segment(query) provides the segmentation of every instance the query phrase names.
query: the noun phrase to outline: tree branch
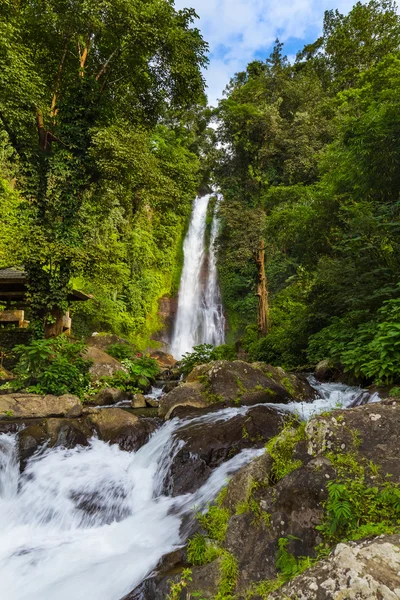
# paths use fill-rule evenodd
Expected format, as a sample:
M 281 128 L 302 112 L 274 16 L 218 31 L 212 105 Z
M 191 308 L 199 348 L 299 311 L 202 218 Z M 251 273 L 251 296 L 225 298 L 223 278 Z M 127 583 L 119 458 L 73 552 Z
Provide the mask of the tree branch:
M 116 48 L 111 54 L 107 60 L 102 66 L 100 70 L 96 76 L 96 81 L 98 81 L 100 77 L 104 74 L 110 62 L 117 52 L 118 52 L 119 48 Z
M 66 57 L 68 49 L 68 44 L 69 40 L 66 40 L 62 57 L 59 66 L 53 95 L 50 112 L 50 115 L 52 118 L 56 116 L 57 112 L 56 107 L 57 96 L 60 88 L 61 80 L 64 64 Z

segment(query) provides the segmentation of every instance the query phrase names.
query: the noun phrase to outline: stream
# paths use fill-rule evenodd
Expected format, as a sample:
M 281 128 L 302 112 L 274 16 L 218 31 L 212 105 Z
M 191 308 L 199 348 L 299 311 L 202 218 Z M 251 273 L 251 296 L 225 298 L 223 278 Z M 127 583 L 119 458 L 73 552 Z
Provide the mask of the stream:
M 24 472 L 20 475 L 17 447 L 17 434 L 0 434 L 0 577 L 3 600 L 95 600 L 118 600 L 131 591 L 155 568 L 160 558 L 183 544 L 182 521 L 185 516 L 206 507 L 226 484 L 227 478 L 264 450 L 245 450 L 215 469 L 205 484 L 192 494 L 171 497 L 162 492 L 173 458 L 184 443 L 175 436 L 180 428 L 230 419 L 247 411 L 248 407 L 234 407 L 190 419 L 168 421 L 159 428 L 137 453 L 128 453 L 94 438 L 87 447 L 42 449 L 30 459 Z M 312 403 L 294 403 L 287 405 L 270 405 L 281 411 L 294 413 L 306 419 L 314 414 L 340 405 L 344 407 L 363 401 L 378 401 L 378 395 L 368 397 L 358 389 L 338 384 L 318 384 L 312 380 L 319 397 Z

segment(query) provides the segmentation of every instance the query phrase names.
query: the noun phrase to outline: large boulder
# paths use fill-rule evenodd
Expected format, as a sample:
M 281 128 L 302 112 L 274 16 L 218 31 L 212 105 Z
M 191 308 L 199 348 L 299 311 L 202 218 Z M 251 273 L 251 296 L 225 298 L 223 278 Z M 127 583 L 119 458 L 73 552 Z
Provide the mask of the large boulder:
M 276 410 L 269 407 L 252 407 L 244 414 L 240 414 L 230 419 L 206 420 L 198 419 L 188 423 L 177 431 L 176 437 L 183 445 L 175 455 L 165 479 L 165 491 L 174 496 L 195 491 L 206 481 L 214 469 L 246 448 L 262 448 L 269 439 L 277 435 L 284 425 L 286 417 Z
M 267 597 L 271 600 L 293 599 L 300 600 L 352 600 L 398 600 L 400 596 L 400 535 L 390 535 L 371 540 L 339 544 L 328 558 L 322 561 Z
M 81 402 L 77 396 L 67 394 L 62 396 L 42 395 L 23 393 L 14 393 L 0 396 L 0 419 L 29 419 L 51 417 L 66 417 L 72 412 L 74 416 L 80 416 L 82 412 Z
M 91 396 L 85 399 L 85 405 L 92 406 L 108 406 L 116 404 L 121 401 L 126 400 L 131 398 L 131 394 L 116 388 L 104 388 L 99 391 L 95 396 Z
M 170 369 L 176 366 L 177 362 L 175 358 L 170 354 L 159 350 L 155 350 L 157 351 L 154 351 L 150 354 L 151 358 L 155 359 L 161 369 Z
M 107 354 L 105 351 L 95 346 L 90 346 L 85 354 L 85 358 L 89 359 L 92 363 L 89 370 L 91 376 L 95 381 L 104 376 L 112 377 L 118 371 L 122 371 L 127 372 L 126 368 L 116 359 Z
M 93 414 L 88 415 L 88 420 L 96 431 L 100 439 L 111 443 L 119 445 L 121 449 L 128 451 L 136 451 L 148 441 L 150 435 L 154 432 L 157 427 L 157 423 L 150 419 L 140 418 L 125 410 L 116 408 L 105 408 Z
M 110 346 L 116 344 L 131 346 L 130 342 L 114 334 L 98 333 L 88 337 L 85 341 L 87 346 L 91 347 L 95 347 L 106 352 Z
M 198 382 L 181 384 L 170 392 L 161 397 L 159 404 L 159 416 L 168 419 L 173 415 L 173 411 L 178 407 L 184 407 L 205 408 L 208 406 L 207 401 L 203 394 L 204 387 Z
M 160 402 L 160 415 L 166 419 L 174 415 L 174 410 L 177 406 L 203 408 L 218 404 L 222 407 L 233 405 L 252 405 L 266 403 L 287 403 L 292 400 L 312 400 L 315 392 L 304 378 L 286 373 L 281 369 L 261 363 L 250 364 L 242 361 L 216 361 L 195 367 L 184 382 L 163 397 Z
M 280 538 L 287 539 L 287 551 L 297 557 L 316 558 L 316 547 L 325 540 L 319 526 L 324 522 L 329 483 L 343 476 L 343 465 L 349 465 L 346 477 L 358 477 L 361 468 L 367 486 L 385 485 L 385 482 L 400 483 L 399 449 L 400 404 L 398 400 L 391 399 L 385 401 L 347 410 L 342 409 L 315 417 L 304 427 L 297 429 L 295 423 L 288 426 L 274 439 L 270 454 L 263 455 L 241 469 L 229 483 L 221 506 L 230 514 L 225 538 L 219 543 L 221 551 L 230 553 L 239 568 L 234 597 L 242 600 L 264 580 L 274 580 L 278 575 L 276 559 Z M 400 592 L 393 596 L 394 590 L 400 590 L 399 561 L 400 551 L 399 538 L 383 538 L 384 542 L 379 541 L 340 545 L 333 555 L 269 597 L 278 599 L 319 600 L 345 598 L 385 599 L 400 598 Z M 188 593 L 197 592 L 204 598 L 215 597 L 218 590 L 204 581 L 203 567 L 192 566 L 192 582 L 187 587 Z M 198 440 L 199 449 L 193 448 L 202 459 L 206 454 Z M 195 478 L 204 476 L 194 460 Z M 215 560 L 205 571 L 213 573 L 218 564 Z M 385 544 L 389 542 L 395 546 L 372 547 L 373 543 Z M 191 467 L 189 454 L 186 465 L 186 473 Z M 261 600 L 261 596 L 254 593 L 249 597 Z

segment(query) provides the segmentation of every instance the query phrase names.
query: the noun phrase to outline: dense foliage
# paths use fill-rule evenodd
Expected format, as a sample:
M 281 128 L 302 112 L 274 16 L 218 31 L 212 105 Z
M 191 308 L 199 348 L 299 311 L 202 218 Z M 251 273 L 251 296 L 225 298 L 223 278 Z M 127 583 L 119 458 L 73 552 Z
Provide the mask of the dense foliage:
M 214 172 L 226 200 L 221 210 L 222 230 L 219 255 L 222 292 L 233 335 L 242 339 L 252 358 L 290 367 L 309 365 L 327 357 L 368 381 L 394 381 L 400 379 L 398 305 L 399 298 L 400 236 L 399 202 L 400 180 L 399 140 L 400 128 L 400 19 L 394 3 L 389 0 L 371 0 L 364 4 L 359 1 L 346 17 L 335 11 L 326 12 L 322 37 L 299 53 L 293 65 L 288 62 L 279 42 L 266 62 L 255 61 L 233 78 L 218 109 L 220 139 L 224 142 Z M 271 307 L 269 336 L 259 339 L 256 324 L 257 249 L 262 238 L 266 246 L 266 265 Z
M 119 332 L 144 345 L 157 326 L 157 299 L 173 291 L 179 274 L 179 249 L 191 202 L 203 178 L 199 160 L 202 148 L 210 143 L 201 69 L 206 63 L 206 44 L 193 24 L 197 16 L 192 9 L 175 10 L 171 1 L 143 0 L 36 0 L 21 3 L 7 0 L 0 6 L 0 195 L 2 214 L 0 229 L 0 266 L 24 265 L 29 277 L 29 300 L 32 316 L 50 329 L 67 307 L 67 294 L 72 285 L 94 294 L 94 301 L 76 310 L 76 333 L 85 334 L 96 329 Z
M 18 362 L 14 370 L 15 379 L 2 387 L 17 391 L 22 390 L 38 394 L 46 394 L 61 395 L 69 393 L 77 395 L 82 399 L 90 384 L 89 370 L 91 362 L 84 357 L 85 347 L 83 342 L 72 342 L 64 336 L 46 340 L 42 339 L 32 341 L 31 345 L 19 345 L 14 348 L 14 352 L 18 357 Z

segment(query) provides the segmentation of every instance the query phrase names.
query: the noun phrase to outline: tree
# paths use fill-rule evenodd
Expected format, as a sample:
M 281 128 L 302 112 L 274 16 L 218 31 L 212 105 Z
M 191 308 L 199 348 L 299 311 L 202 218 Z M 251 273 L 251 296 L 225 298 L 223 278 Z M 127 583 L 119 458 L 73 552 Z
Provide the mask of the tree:
M 87 255 L 80 218 L 84 197 L 93 182 L 100 177 L 89 151 L 96 131 L 118 122 L 121 127 L 154 126 L 169 106 L 170 110 L 202 101 L 204 82 L 199 68 L 206 64 L 206 46 L 197 29 L 190 27 L 197 15 L 191 10 L 175 11 L 171 2 L 123 0 L 48 0 L 34 0 L 28 3 L 6 3 L 1 9 L 8 22 L 3 26 L 4 41 L 0 48 L 3 69 L 0 78 L 0 120 L 22 163 L 22 168 L 30 180 L 23 193 L 29 204 L 28 212 L 31 224 L 31 233 L 23 261 L 29 277 L 29 297 L 32 310 L 50 326 L 55 319 L 60 324 L 71 279 L 90 264 L 91 257 Z

